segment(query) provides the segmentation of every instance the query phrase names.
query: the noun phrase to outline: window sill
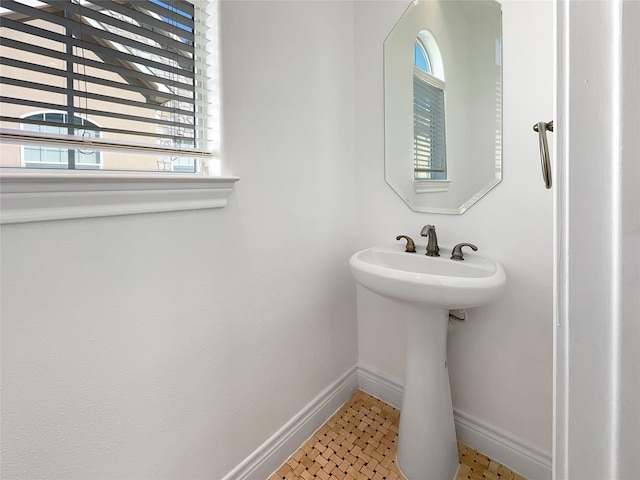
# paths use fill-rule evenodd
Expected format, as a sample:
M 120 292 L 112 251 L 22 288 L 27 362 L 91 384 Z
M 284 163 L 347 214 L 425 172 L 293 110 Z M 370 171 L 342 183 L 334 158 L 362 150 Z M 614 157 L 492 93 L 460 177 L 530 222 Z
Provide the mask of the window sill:
M 122 173 L 19 172 L 15 173 L 2 171 L 0 175 L 0 223 L 4 224 L 98 217 L 161 212 L 218 208 L 225 207 L 238 177 L 216 177 L 188 175 Z
M 445 192 L 449 190 L 451 180 L 414 180 L 415 193 L 417 194 L 430 193 Z

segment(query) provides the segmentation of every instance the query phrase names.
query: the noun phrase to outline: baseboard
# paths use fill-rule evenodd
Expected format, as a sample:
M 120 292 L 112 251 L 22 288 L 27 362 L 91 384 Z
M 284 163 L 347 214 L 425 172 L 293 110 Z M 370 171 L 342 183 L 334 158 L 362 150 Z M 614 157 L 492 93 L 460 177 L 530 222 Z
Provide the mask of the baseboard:
M 222 480 L 247 480 L 266 479 L 274 472 L 319 428 L 343 405 L 358 388 L 356 368 L 355 365 L 316 397 L 259 447 L 240 464 L 225 476 Z
M 343 405 L 356 390 L 360 389 L 399 409 L 402 402 L 403 386 L 398 379 L 389 376 L 369 366 L 359 365 L 350 369 L 315 398 L 240 464 L 225 476 L 222 480 L 245 480 L 266 479 L 320 427 L 329 417 Z M 460 441 L 503 464 L 530 480 L 548 480 L 552 478 L 551 469 L 551 455 L 544 452 L 511 434 L 458 409 L 453 409 L 457 436 Z
M 385 375 L 381 372 L 371 367 L 367 366 L 359 365 L 357 369 L 357 379 L 359 389 L 399 409 L 401 408 L 403 395 L 403 386 L 398 380 Z
M 552 462 L 550 453 L 544 452 L 511 434 L 458 409 L 454 409 L 454 418 L 458 440 L 501 463 L 530 480 L 548 480 L 552 478 Z M 402 402 L 403 386 L 398 379 L 392 378 L 373 368 L 360 364 L 357 369 L 357 376 L 359 388 L 391 405 L 400 408 Z
M 457 437 L 463 443 L 496 460 L 530 480 L 550 480 L 552 476 L 552 461 L 551 454 L 543 451 L 523 440 L 507 432 L 485 422 L 467 413 L 454 408 L 454 416 Z

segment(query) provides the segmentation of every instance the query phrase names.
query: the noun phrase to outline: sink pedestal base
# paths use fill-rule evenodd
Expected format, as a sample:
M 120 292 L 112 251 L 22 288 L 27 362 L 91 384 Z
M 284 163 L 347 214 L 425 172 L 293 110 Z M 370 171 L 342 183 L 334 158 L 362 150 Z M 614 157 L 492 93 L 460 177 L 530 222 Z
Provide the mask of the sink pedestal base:
M 404 393 L 400 418 L 397 460 L 399 468 L 408 480 L 454 480 L 459 465 L 449 379 L 446 363 L 446 348 L 448 325 L 448 311 L 442 308 L 408 303 L 404 305 L 406 332 L 406 365 Z

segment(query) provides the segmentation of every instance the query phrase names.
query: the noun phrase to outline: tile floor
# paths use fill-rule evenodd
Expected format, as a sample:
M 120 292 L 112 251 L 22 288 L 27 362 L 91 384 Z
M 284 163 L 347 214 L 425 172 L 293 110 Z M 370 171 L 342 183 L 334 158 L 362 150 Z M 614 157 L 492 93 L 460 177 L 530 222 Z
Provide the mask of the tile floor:
M 359 390 L 296 452 L 271 476 L 268 480 L 399 480 L 403 479 L 395 463 L 399 410 Z M 461 465 L 456 480 L 479 480 L 486 479 L 525 480 L 523 477 L 463 444 L 459 443 L 458 448 Z

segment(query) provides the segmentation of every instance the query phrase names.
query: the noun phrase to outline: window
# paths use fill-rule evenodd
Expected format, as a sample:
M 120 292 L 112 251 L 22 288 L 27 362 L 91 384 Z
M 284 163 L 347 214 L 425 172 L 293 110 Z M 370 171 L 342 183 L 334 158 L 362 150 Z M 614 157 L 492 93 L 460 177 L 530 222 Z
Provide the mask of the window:
M 414 124 L 414 180 L 447 180 L 445 124 L 445 101 L 444 94 L 445 90 L 444 75 L 440 53 L 434 38 L 428 31 L 422 31 L 414 45 L 413 104 Z
M 65 169 L 69 168 L 88 169 L 99 169 L 101 165 L 101 154 L 97 151 L 67 149 L 36 145 L 25 145 L 22 150 L 22 166 L 29 168 L 52 168 Z M 43 133 L 65 134 L 68 128 L 48 125 L 45 123 L 67 124 L 72 123 L 76 125 L 89 127 L 89 129 L 79 128 L 72 129 L 71 135 L 96 137 L 100 134 L 94 129 L 96 125 L 79 117 L 75 117 L 72 122 L 68 122 L 67 114 L 62 112 L 45 112 L 24 117 L 28 121 L 37 121 L 41 123 L 25 123 L 21 126 L 24 130 Z
M 196 172 L 202 162 L 209 162 L 217 148 L 217 86 L 212 84 L 215 55 L 211 54 L 211 29 L 215 24 L 215 2 L 204 0 L 142 0 L 133 2 L 97 0 L 44 1 L 19 0 L 3 2 L 0 10 L 1 56 L 0 139 L 4 143 L 0 166 L 84 169 Z
M 187 158 L 174 155 L 164 155 L 157 158 L 158 166 L 158 170 L 163 171 L 168 171 L 188 173 L 194 172 L 197 167 L 195 159 Z M 188 147 L 188 140 L 183 142 L 179 141 L 176 141 L 176 145 L 180 147 Z
M 431 73 L 431 67 L 429 59 L 424 47 L 420 41 L 416 41 L 414 47 L 414 65 L 420 69 L 428 73 Z

